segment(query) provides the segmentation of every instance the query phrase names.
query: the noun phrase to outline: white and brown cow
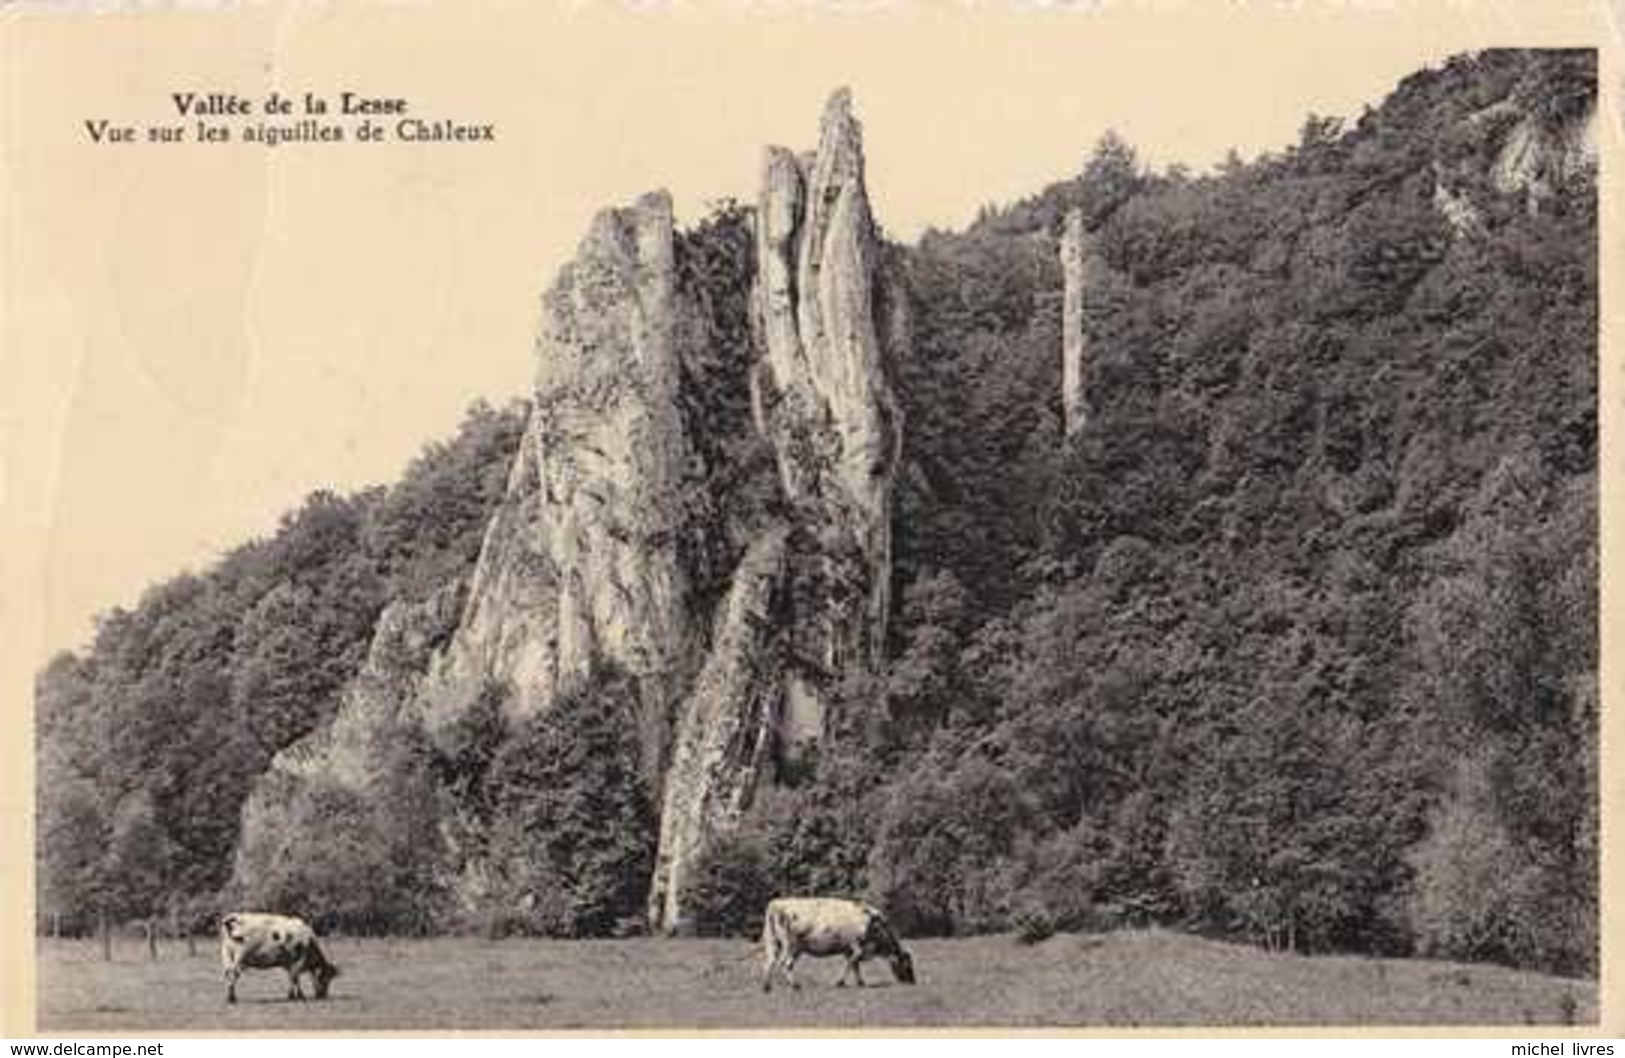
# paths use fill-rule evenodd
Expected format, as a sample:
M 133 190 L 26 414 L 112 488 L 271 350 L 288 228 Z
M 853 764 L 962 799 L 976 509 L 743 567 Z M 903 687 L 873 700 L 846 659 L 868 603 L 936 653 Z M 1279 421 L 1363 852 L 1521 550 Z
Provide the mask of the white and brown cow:
M 774 976 L 780 972 L 793 989 L 798 987 L 793 976 L 794 963 L 802 953 L 818 957 L 843 954 L 847 963 L 836 986 L 844 986 L 851 975 L 862 988 L 861 961 L 878 956 L 886 958 L 898 983 L 915 984 L 912 959 L 902 946 L 881 912 L 867 903 L 841 898 L 785 897 L 772 900 L 766 910 L 762 939 L 765 959 L 763 990 L 771 992 Z
M 286 969 L 290 979 L 288 999 L 305 1000 L 299 979 L 302 973 L 312 975 L 316 999 L 325 999 L 331 981 L 339 975 L 339 969 L 326 958 L 311 927 L 300 918 L 265 913 L 235 912 L 222 917 L 220 927 L 222 964 L 227 985 L 226 1002 L 236 1003 L 236 982 L 245 969 Z

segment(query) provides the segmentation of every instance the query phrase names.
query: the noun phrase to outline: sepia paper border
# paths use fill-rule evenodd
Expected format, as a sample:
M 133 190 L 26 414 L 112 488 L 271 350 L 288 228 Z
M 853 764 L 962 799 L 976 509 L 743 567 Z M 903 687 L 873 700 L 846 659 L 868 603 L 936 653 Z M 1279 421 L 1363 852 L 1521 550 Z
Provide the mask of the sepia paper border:
M 296 67 L 306 60 L 282 40 L 302 18 L 353 24 L 356 42 L 343 61 L 366 64 L 370 41 L 393 48 L 419 46 L 439 64 L 479 62 L 477 52 L 441 53 L 444 25 L 459 24 L 458 41 L 478 40 L 479 20 L 532 20 L 550 48 L 569 44 L 559 34 L 600 32 L 621 20 L 670 20 L 674 54 L 705 54 L 708 64 L 751 47 L 766 20 L 801 19 L 809 26 L 858 21 L 902 63 L 940 61 L 908 46 L 918 27 L 948 25 L 972 38 L 981 33 L 1043 33 L 1070 19 L 1129 48 L 1154 46 L 1163 35 L 1187 35 L 1194 19 L 1212 50 L 1255 49 L 1262 56 L 1324 45 L 1328 33 L 1405 34 L 1438 42 L 1443 53 L 1488 47 L 1593 46 L 1599 50 L 1600 94 L 1600 240 L 1601 622 L 1603 963 L 1598 987 L 1600 1026 L 1537 1029 L 1543 1039 L 1625 1032 L 1625 978 L 1617 968 L 1625 946 L 1621 909 L 1621 824 L 1625 787 L 1618 755 L 1625 733 L 1620 671 L 1625 643 L 1620 625 L 1622 416 L 1620 305 L 1625 305 L 1621 172 L 1625 70 L 1620 53 L 1623 0 L 1174 0 L 1046 2 L 864 3 L 721 2 L 678 4 L 503 4 L 424 0 L 418 3 L 84 4 L 0 3 L 0 417 L 0 699 L 5 705 L 0 751 L 0 976 L 0 1035 L 17 1036 L 35 1032 L 32 680 L 47 656 L 49 510 L 61 481 L 57 469 L 34 458 L 61 449 L 62 408 L 19 406 L 4 395 L 20 378 L 43 383 L 12 391 L 61 393 L 81 361 L 69 352 L 32 345 L 41 314 L 70 315 L 56 324 L 93 341 L 100 323 L 72 318 L 72 298 L 51 305 L 22 300 L 23 275 L 48 266 L 32 254 L 98 187 L 95 173 L 63 171 L 60 189 L 42 199 L 21 197 L 18 155 L 37 146 L 25 140 L 45 121 L 80 121 L 84 97 L 47 90 L 72 83 L 75 72 L 95 70 L 100 87 L 121 81 L 107 72 L 127 70 L 129 84 L 151 85 L 155 56 L 177 64 L 161 74 L 185 80 L 235 54 L 263 53 L 279 66 Z M 1316 1028 L 1143 1030 L 1057 1027 L 1053 1029 L 862 1030 L 828 1035 L 1029 1037 L 1036 1036 L 1500 1036 L 1528 1031 L 1523 1026 L 1329 1026 Z M 786 112 L 780 140 L 811 129 L 811 114 Z M 487 179 L 479 161 L 465 157 L 445 179 Z M 39 71 L 42 48 L 61 80 L 42 84 L 19 71 Z M 460 1037 L 607 1034 L 497 1031 L 446 1033 Z M 674 115 L 703 122 L 705 113 L 684 113 L 679 89 L 666 85 Z M 135 1032 L 119 1036 L 208 1037 L 221 1032 Z M 537 266 L 526 277 L 533 301 L 547 275 Z M 600 205 L 626 199 L 621 182 L 612 184 Z M 586 225 L 584 213 L 559 237 L 573 240 Z M 63 289 L 99 278 L 56 276 Z M 627 1037 L 669 1037 L 682 1032 L 639 1030 Z M 300 425 L 289 421 L 286 444 L 298 446 Z M 429 1036 L 430 1032 L 366 1032 L 366 1036 Z M 690 1035 L 773 1035 L 756 1029 Z M 528 372 L 528 345 L 511 350 Z M 628 79 L 671 72 L 627 69 Z M 976 68 L 973 75 L 997 79 L 998 69 Z M 568 164 L 613 164 L 603 160 L 569 159 Z M 142 539 L 119 544 L 138 553 Z M 792 1029 L 781 1035 L 825 1035 Z

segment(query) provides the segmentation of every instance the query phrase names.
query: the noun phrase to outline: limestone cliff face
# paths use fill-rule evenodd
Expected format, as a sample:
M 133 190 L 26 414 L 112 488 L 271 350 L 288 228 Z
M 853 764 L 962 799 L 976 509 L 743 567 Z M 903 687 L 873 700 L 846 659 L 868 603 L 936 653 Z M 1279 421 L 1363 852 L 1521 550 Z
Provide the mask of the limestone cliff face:
M 694 860 L 715 838 L 733 828 L 766 775 L 771 748 L 792 756 L 797 744 L 821 737 L 827 687 L 844 673 L 873 664 L 883 649 L 891 567 L 891 494 L 900 445 L 898 412 L 887 382 L 887 364 L 907 334 L 898 297 L 890 296 L 867 199 L 860 131 L 844 89 L 832 97 L 823 116 L 819 149 L 805 158 L 774 146 L 766 154 L 756 221 L 757 274 L 751 298 L 760 357 L 751 375 L 753 420 L 773 449 L 789 524 L 767 528 L 752 542 L 731 578 L 705 666 L 679 713 L 675 748 L 662 799 L 661 834 L 648 916 L 655 929 L 674 930 L 683 918 L 684 886 Z
M 521 719 L 541 711 L 551 699 L 557 682 L 557 568 L 537 527 L 543 523 L 538 416 L 531 416 L 513 462 L 504 499 L 485 530 L 479 560 L 451 647 L 435 658 L 421 694 L 424 717 L 431 730 L 460 715 L 488 683 L 506 688 L 509 719 Z
M 1435 203 L 1459 237 L 1482 234 L 1480 208 L 1465 188 L 1484 183 L 1502 195 L 1521 196 L 1530 215 L 1539 214 L 1561 187 L 1594 167 L 1598 160 L 1598 121 L 1594 57 L 1586 56 L 1578 62 L 1573 52 L 1528 52 L 1520 58 L 1519 76 L 1506 84 L 1500 97 L 1465 116 L 1442 142 L 1451 139 L 1476 148 L 1468 157 L 1456 157 L 1450 165 L 1434 160 Z
M 364 666 L 345 688 L 338 711 L 328 727 L 313 735 L 309 745 L 327 778 L 358 791 L 365 791 L 380 770 L 374 755 L 380 748 L 379 731 L 416 719 L 409 709 L 431 655 L 442 645 L 457 622 L 457 591 L 449 588 L 419 604 L 390 604 L 379 618 Z M 295 773 L 306 760 L 305 743 L 297 743 L 279 756 L 274 765 Z
M 598 662 L 613 662 L 638 679 L 643 699 L 643 737 L 648 775 L 658 773 L 676 690 L 691 672 L 695 643 L 688 610 L 688 578 L 679 558 L 679 539 L 687 521 L 684 477 L 692 468 L 690 447 L 679 410 L 680 365 L 674 341 L 675 281 L 671 200 L 664 192 L 644 197 L 631 209 L 600 212 L 577 256 L 544 298 L 535 414 L 541 494 L 539 531 L 558 570 L 557 664 L 561 680 L 583 678 Z
M 431 655 L 457 625 L 456 591 L 447 589 L 421 603 L 388 605 L 378 619 L 367 657 L 358 673 L 345 687 L 337 712 L 329 723 L 279 752 L 271 763 L 271 773 L 302 780 L 318 776 L 359 792 L 365 792 L 379 770 L 373 755 L 379 744 L 379 733 L 414 718 L 409 709 Z
M 1070 438 L 1085 427 L 1090 413 L 1090 359 L 1101 355 L 1091 344 L 1091 330 L 1120 295 L 1122 277 L 1115 275 L 1100 247 L 1098 239 L 1086 228 L 1083 212 L 1075 207 L 1065 215 L 1058 244 L 1058 255 L 1062 273 L 1061 356 L 1060 384 L 1063 419 L 1063 437 Z
M 692 454 L 679 409 L 672 211 L 667 194 L 648 195 L 629 208 L 603 211 L 542 301 L 535 402 L 503 506 L 488 529 L 461 626 L 424 696 L 430 727 L 455 717 L 486 682 L 507 686 L 511 712 L 519 719 L 546 708 L 559 691 L 604 663 L 613 663 L 638 679 L 643 703 L 642 732 L 646 775 L 656 777 L 663 762 L 675 693 L 694 666 L 696 644 L 688 607 L 688 580 L 677 547 L 686 521 L 684 478 L 692 469 Z
M 1594 105 L 1583 114 L 1566 120 L 1546 120 L 1530 114 L 1522 115 L 1502 142 L 1491 173 L 1496 188 L 1504 193 L 1523 193 L 1531 212 L 1536 212 L 1557 186 L 1596 162 L 1597 113 Z
M 788 528 L 766 530 L 751 546 L 738 566 L 719 618 L 715 643 L 682 713 L 662 804 L 657 862 L 649 897 L 649 921 L 662 929 L 673 929 L 682 917 L 682 899 L 689 866 L 710 840 L 734 827 L 764 777 L 784 695 L 782 639 L 778 622 L 785 588 Z
M 1488 137 L 1494 148 L 1487 174 L 1490 187 L 1501 194 L 1522 196 L 1527 213 L 1537 216 L 1562 185 L 1597 164 L 1597 115 L 1594 105 L 1580 114 L 1558 119 L 1529 113 L 1512 100 L 1503 100 L 1474 113 L 1462 123 L 1472 133 Z M 1433 204 L 1459 239 L 1485 235 L 1482 212 L 1466 188 L 1474 166 L 1461 162 L 1453 167 L 1435 159 Z
M 642 689 L 644 774 L 660 807 L 660 841 L 648 908 L 655 929 L 673 929 L 683 917 L 684 884 L 697 854 L 736 824 L 774 761 L 821 735 L 827 688 L 847 671 L 871 664 L 883 647 L 891 560 L 890 493 L 899 449 L 899 418 L 887 381 L 887 362 L 908 333 L 899 298 L 889 289 L 867 200 L 860 129 L 843 90 L 825 108 L 818 151 L 800 158 L 781 148 L 769 148 L 755 221 L 756 279 L 751 293 L 755 340 L 749 379 L 753 424 L 772 448 L 784 517 L 755 534 L 732 570 L 690 568 L 703 549 L 684 549 L 684 538 L 722 533 L 697 486 L 705 450 L 682 412 L 709 395 L 684 391 L 685 365 L 702 354 L 704 300 L 678 295 L 670 201 L 663 193 L 602 214 L 543 300 L 534 409 L 502 508 L 491 523 L 456 637 L 435 663 L 420 697 L 431 729 L 458 717 L 488 683 L 507 686 L 511 712 L 521 718 L 546 708 L 564 687 L 609 662 L 636 677 Z M 695 583 L 718 580 L 725 587 L 706 605 Z
M 542 299 L 533 405 L 504 499 L 489 525 L 463 602 L 448 596 L 423 613 L 385 615 L 370 659 L 336 720 L 280 765 L 254 811 L 273 835 L 299 784 L 332 782 L 363 792 L 387 763 L 369 750 L 399 726 L 422 728 L 433 746 L 456 743 L 456 726 L 492 686 L 502 691 L 510 723 L 541 715 L 575 684 L 613 667 L 639 685 L 641 773 L 660 814 L 659 846 L 648 906 L 652 926 L 670 930 L 683 918 L 684 888 L 696 857 L 736 824 L 776 762 L 822 735 L 828 688 L 849 672 L 873 664 L 883 647 L 891 570 L 891 490 L 899 449 L 899 419 L 887 382 L 887 362 L 908 335 L 903 303 L 884 267 L 867 199 L 860 132 L 844 90 L 826 108 L 818 151 L 805 159 L 771 148 L 755 223 L 751 326 L 744 327 L 744 270 L 716 291 L 679 278 L 671 202 L 663 192 L 601 213 Z M 466 908 L 477 906 L 490 878 L 469 819 L 443 804 L 438 835 L 449 894 Z M 724 419 L 750 443 L 721 444 L 700 433 Z M 720 510 L 717 496 L 747 496 L 748 511 Z M 717 481 L 749 481 L 751 490 L 718 493 Z
M 767 151 L 757 221 L 758 278 L 753 300 L 764 354 L 753 379 L 753 408 L 758 427 L 774 446 L 785 496 L 796 508 L 803 527 L 818 537 L 815 568 L 802 565 L 799 577 L 810 589 L 798 594 L 792 623 L 802 630 L 794 657 L 813 673 L 832 673 L 876 658 L 883 643 L 889 599 L 891 537 L 890 502 L 900 445 L 900 416 L 886 378 L 893 329 L 877 328 L 876 307 L 879 296 L 878 247 L 867 199 L 860 128 L 851 112 L 849 93 L 841 89 L 826 106 L 817 154 L 803 159 L 777 146 Z M 797 675 L 799 700 L 818 700 Z
M 1063 281 L 1062 336 L 1062 361 L 1061 384 L 1064 434 L 1069 437 L 1083 427 L 1086 413 L 1082 376 L 1086 339 L 1083 314 L 1084 302 L 1085 237 L 1083 212 L 1075 207 L 1066 214 L 1059 250 Z

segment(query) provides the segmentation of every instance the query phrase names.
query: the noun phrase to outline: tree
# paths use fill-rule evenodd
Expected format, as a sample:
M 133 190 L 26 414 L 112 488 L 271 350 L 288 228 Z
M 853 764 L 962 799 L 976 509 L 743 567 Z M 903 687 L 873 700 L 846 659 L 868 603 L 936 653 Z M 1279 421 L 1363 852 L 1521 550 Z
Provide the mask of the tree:
M 308 853 L 279 829 L 268 834 L 262 812 L 250 810 L 251 834 L 242 834 L 244 806 L 276 754 L 325 723 L 366 656 L 378 616 L 389 597 L 438 592 L 471 572 L 489 511 L 502 495 L 525 410 L 474 406 L 453 441 L 429 446 L 398 487 L 345 497 L 319 491 L 283 519 L 271 538 L 246 543 L 200 574 L 183 574 L 150 588 L 134 607 L 101 614 L 94 641 L 84 655 L 53 658 L 37 681 L 40 834 L 39 863 L 44 895 L 69 929 L 85 929 L 97 914 L 150 914 L 170 906 L 208 904 L 227 881 L 236 854 L 264 855 L 266 871 L 280 870 L 276 856 Z M 328 890 L 339 904 L 413 930 L 434 908 L 404 908 L 366 890 L 368 879 L 422 878 L 439 845 L 410 821 L 407 806 L 433 784 L 419 780 L 418 751 L 403 743 L 399 768 L 385 768 L 405 784 L 383 796 L 400 814 L 352 819 L 331 790 L 286 809 L 331 818 L 342 841 L 353 841 L 362 867 L 312 866 L 335 880 Z M 434 886 L 400 883 L 432 896 Z
M 754 835 L 733 834 L 720 837 L 707 846 L 695 859 L 685 886 L 684 904 L 690 911 L 702 935 L 759 937 L 762 925 L 763 909 L 777 893 L 769 856 Z
M 38 865 L 38 906 L 43 914 L 56 917 L 56 927 L 75 934 L 90 930 L 112 902 L 105 857 L 109 831 L 99 805 L 93 781 L 77 772 L 50 750 L 40 753 L 38 768 L 39 793 L 36 829 L 36 861 Z
M 158 818 L 150 795 L 144 791 L 136 791 L 119 802 L 113 813 L 102 875 L 116 884 L 116 897 L 109 902 L 112 913 L 125 918 L 154 916 L 168 906 L 173 850 Z
M 443 585 L 467 574 L 476 562 L 489 514 L 506 492 L 510 466 L 519 445 L 528 408 L 520 403 L 498 410 L 478 400 L 467 411 L 454 437 L 430 444 L 412 461 L 402 479 L 390 487 L 368 514 L 362 531 L 366 548 L 385 582 L 384 592 L 392 601 L 428 599 Z
M 624 676 L 606 672 L 577 688 L 560 695 L 551 708 L 519 728 L 493 761 L 489 780 L 497 806 L 489 843 L 492 860 L 504 882 L 504 899 L 523 910 L 532 931 L 555 936 L 605 936 L 613 932 L 619 921 L 641 913 L 652 868 L 656 832 L 653 812 L 639 772 L 635 723 L 635 686 Z
M 1007 923 L 1013 895 L 1016 841 L 1026 826 L 1026 807 L 1014 779 L 990 762 L 973 756 L 946 773 L 929 767 L 914 769 L 889 790 L 868 866 L 869 890 L 905 931 L 956 934 L 1001 928 Z
M 446 857 L 437 825 L 436 798 L 429 745 L 414 721 L 404 720 L 377 730 L 367 750 L 372 757 L 367 769 L 376 779 L 364 786 L 353 786 L 332 777 L 277 774 L 259 785 L 247 809 L 235 876 L 245 888 L 234 896 L 255 904 L 309 917 L 319 926 L 359 933 L 425 934 L 446 919 L 440 880 Z
M 1109 130 L 1102 135 L 1084 166 L 1081 175 L 1080 201 L 1086 229 L 1097 229 L 1115 210 L 1132 197 L 1144 186 L 1145 180 L 1137 154 L 1124 138 L 1114 130 Z
M 958 671 L 958 660 L 963 650 L 970 602 L 962 583 L 950 572 L 924 572 L 904 592 L 900 624 L 905 628 L 903 651 L 890 663 L 886 687 L 890 717 L 916 738 L 945 722 L 956 711 L 971 707 L 967 688 Z

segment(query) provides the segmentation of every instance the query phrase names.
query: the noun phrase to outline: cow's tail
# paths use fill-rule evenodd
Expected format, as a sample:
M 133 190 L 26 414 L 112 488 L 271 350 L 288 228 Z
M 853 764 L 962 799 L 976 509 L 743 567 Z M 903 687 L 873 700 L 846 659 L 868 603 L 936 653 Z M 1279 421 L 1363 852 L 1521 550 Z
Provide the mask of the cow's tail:
M 235 968 L 236 954 L 232 945 L 235 940 L 233 933 L 236 922 L 236 916 L 228 913 L 219 920 L 220 959 L 222 967 L 229 975 Z

